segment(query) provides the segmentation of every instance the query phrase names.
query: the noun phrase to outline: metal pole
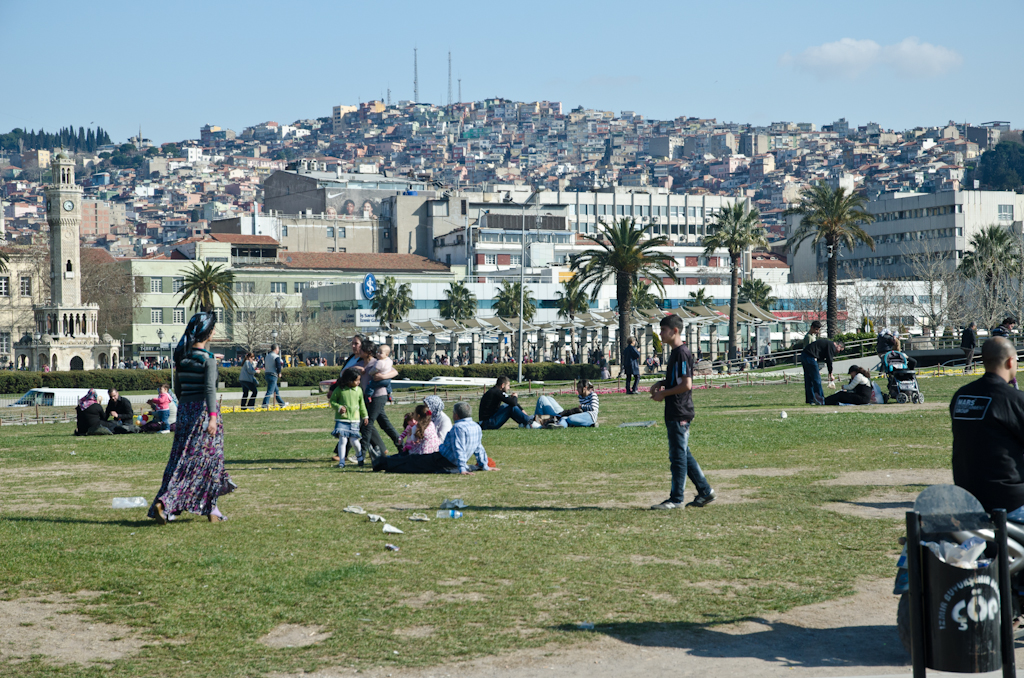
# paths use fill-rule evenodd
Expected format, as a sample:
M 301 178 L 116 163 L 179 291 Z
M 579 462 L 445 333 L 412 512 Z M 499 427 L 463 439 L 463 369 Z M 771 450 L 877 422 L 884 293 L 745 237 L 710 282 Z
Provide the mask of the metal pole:
M 907 540 L 906 546 L 908 559 L 909 591 L 912 669 L 913 678 L 926 678 L 925 637 L 923 626 L 924 621 L 923 604 L 923 578 L 921 558 L 921 545 L 920 514 L 915 511 L 907 511 L 906 516 Z
M 522 218 L 522 243 L 520 293 L 518 343 L 518 382 L 522 383 L 523 377 L 523 325 L 525 282 L 525 262 L 526 258 L 525 235 L 525 216 L 526 204 L 524 203 L 521 210 Z
M 998 570 L 1001 612 L 1001 644 L 1002 674 L 1004 678 L 1013 678 L 1016 674 L 1014 644 L 1012 591 L 1010 582 L 1009 559 L 1007 540 L 1006 511 L 1002 509 L 995 509 L 992 514 L 998 546 Z

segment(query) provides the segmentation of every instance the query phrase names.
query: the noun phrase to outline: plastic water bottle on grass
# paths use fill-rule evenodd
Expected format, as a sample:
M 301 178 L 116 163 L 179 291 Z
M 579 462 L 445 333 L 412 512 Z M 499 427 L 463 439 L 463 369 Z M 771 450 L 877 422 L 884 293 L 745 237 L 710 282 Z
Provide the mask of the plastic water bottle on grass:
M 437 510 L 436 518 L 441 519 L 449 519 L 447 518 L 455 519 L 463 517 L 463 513 L 459 511 L 453 509 L 445 510 Z

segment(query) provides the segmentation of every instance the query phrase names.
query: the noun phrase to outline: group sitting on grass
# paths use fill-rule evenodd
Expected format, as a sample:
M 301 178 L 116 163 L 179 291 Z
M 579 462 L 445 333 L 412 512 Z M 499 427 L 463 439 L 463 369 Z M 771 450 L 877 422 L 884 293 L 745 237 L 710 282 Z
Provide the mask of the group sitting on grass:
M 597 427 L 597 422 L 599 402 L 592 383 L 586 380 L 579 381 L 576 387 L 580 406 L 570 409 L 563 409 L 552 396 L 542 395 L 538 397 L 533 417 L 529 417 L 518 404 L 518 395 L 514 392 L 510 392 L 510 379 L 506 376 L 500 376 L 493 387 L 482 396 L 479 408 L 480 427 L 484 430 L 499 429 L 510 419 L 518 423 L 521 428 L 542 428 Z

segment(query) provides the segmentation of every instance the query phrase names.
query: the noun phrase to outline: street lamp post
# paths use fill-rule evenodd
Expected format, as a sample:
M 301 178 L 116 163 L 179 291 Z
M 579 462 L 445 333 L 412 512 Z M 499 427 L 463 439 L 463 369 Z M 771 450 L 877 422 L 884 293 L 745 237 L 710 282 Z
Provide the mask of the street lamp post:
M 158 342 L 158 360 L 162 363 L 162 340 L 164 336 L 164 332 L 163 332 L 162 328 L 157 330 Z
M 519 323 L 518 336 L 518 381 L 521 383 L 523 379 L 523 326 L 525 283 L 526 238 L 525 219 L 525 215 L 527 206 L 524 201 L 521 205 L 521 258 L 520 267 L 521 271 L 520 284 Z M 505 198 L 505 202 L 511 204 L 515 204 L 509 193 Z
M 37 353 L 35 360 L 37 367 L 37 371 L 42 371 L 42 366 L 39 360 L 39 349 L 38 345 L 41 341 L 42 334 L 37 330 L 33 335 L 35 342 L 37 346 L 33 349 Z

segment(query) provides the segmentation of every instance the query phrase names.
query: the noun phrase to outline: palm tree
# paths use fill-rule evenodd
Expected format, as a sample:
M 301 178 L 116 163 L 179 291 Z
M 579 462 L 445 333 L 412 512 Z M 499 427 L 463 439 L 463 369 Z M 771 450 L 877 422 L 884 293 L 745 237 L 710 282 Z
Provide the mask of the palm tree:
M 7 263 L 9 263 L 9 256 L 7 253 L 0 251 L 0 272 L 7 272 L 8 270 Z
M 502 318 L 519 317 L 521 283 L 517 281 L 513 282 L 507 278 L 502 280 L 501 287 L 496 296 L 494 303 L 495 314 Z M 536 312 L 536 303 L 528 286 L 523 293 L 523 320 L 528 323 L 532 320 Z
M 778 300 L 770 295 L 772 291 L 772 287 L 766 284 L 762 279 L 752 278 L 744 281 L 739 290 L 739 297 L 741 302 L 749 302 L 762 309 L 766 310 Z
M 990 225 L 974 235 L 970 242 L 971 250 L 964 254 L 959 269 L 966 278 L 977 278 L 983 281 L 993 298 L 996 298 L 998 281 L 1002 277 L 1010 277 L 1018 266 L 1018 248 L 1009 230 L 998 225 Z
M 675 259 L 667 253 L 660 252 L 655 248 L 669 246 L 669 239 L 665 236 L 647 237 L 643 226 L 637 224 L 634 218 L 624 218 L 610 225 L 600 219 L 595 243 L 599 246 L 588 249 L 578 254 L 572 261 L 571 270 L 580 272 L 580 287 L 585 290 L 590 289 L 591 300 L 596 300 L 602 285 L 611 280 L 615 281 L 618 312 L 618 333 L 620 352 L 625 348 L 625 339 L 628 335 L 631 312 L 633 308 L 632 285 L 634 280 L 642 276 L 650 279 L 652 285 L 664 293 L 663 277 L 679 282 L 675 270 Z
M 839 249 L 844 245 L 851 250 L 860 242 L 875 250 L 874 240 L 861 227 L 874 221 L 874 216 L 864 210 L 867 201 L 864 196 L 847 192 L 843 187 L 834 189 L 825 181 L 821 181 L 801 191 L 799 204 L 785 211 L 786 215 L 802 215 L 802 220 L 799 227 L 790 239 L 789 246 L 794 255 L 804 240 L 811 238 L 815 248 L 821 241 L 826 245 L 828 254 L 827 283 L 827 333 L 832 338 L 838 333 L 837 312 L 837 285 Z
M 707 295 L 706 288 L 701 287 L 696 291 L 689 292 L 689 299 L 686 303 L 686 305 L 691 307 L 702 306 L 706 306 L 713 300 Z
M 459 322 L 473 318 L 477 312 L 477 297 L 471 293 L 462 281 L 452 281 L 450 285 L 450 289 L 445 291 L 445 298 L 439 301 L 439 312 L 443 318 Z
M 590 308 L 586 292 L 581 288 L 578 276 L 574 276 L 568 280 L 562 282 L 563 289 L 557 292 L 557 317 L 573 321 L 577 315 L 588 312 Z M 573 323 L 570 327 L 570 345 L 576 352 L 576 336 L 575 327 Z
M 371 301 L 371 306 L 379 323 L 389 329 L 405 318 L 414 306 L 414 302 L 411 293 L 411 286 L 408 282 L 398 285 L 395 277 L 387 276 L 383 280 Z
M 741 258 L 744 251 L 752 247 L 767 247 L 767 241 L 756 208 L 745 212 L 743 203 L 737 202 L 723 209 L 711 226 L 710 232 L 702 239 L 705 246 L 704 255 L 709 256 L 717 250 L 722 249 L 727 250 L 730 258 L 731 282 L 730 303 L 728 328 L 729 338 L 728 359 L 735 360 L 738 356 L 737 307 Z
M 191 298 L 190 310 L 194 311 L 213 312 L 215 307 L 215 297 L 219 299 L 223 308 L 227 310 L 236 308 L 236 302 L 233 295 L 234 272 L 220 265 L 214 266 L 205 261 L 201 266 L 193 262 L 191 270 L 186 273 L 178 302 L 183 303 Z
M 651 285 L 639 279 L 633 282 L 632 287 L 632 291 L 633 307 L 640 310 L 660 308 L 661 302 L 658 296 L 651 292 Z

